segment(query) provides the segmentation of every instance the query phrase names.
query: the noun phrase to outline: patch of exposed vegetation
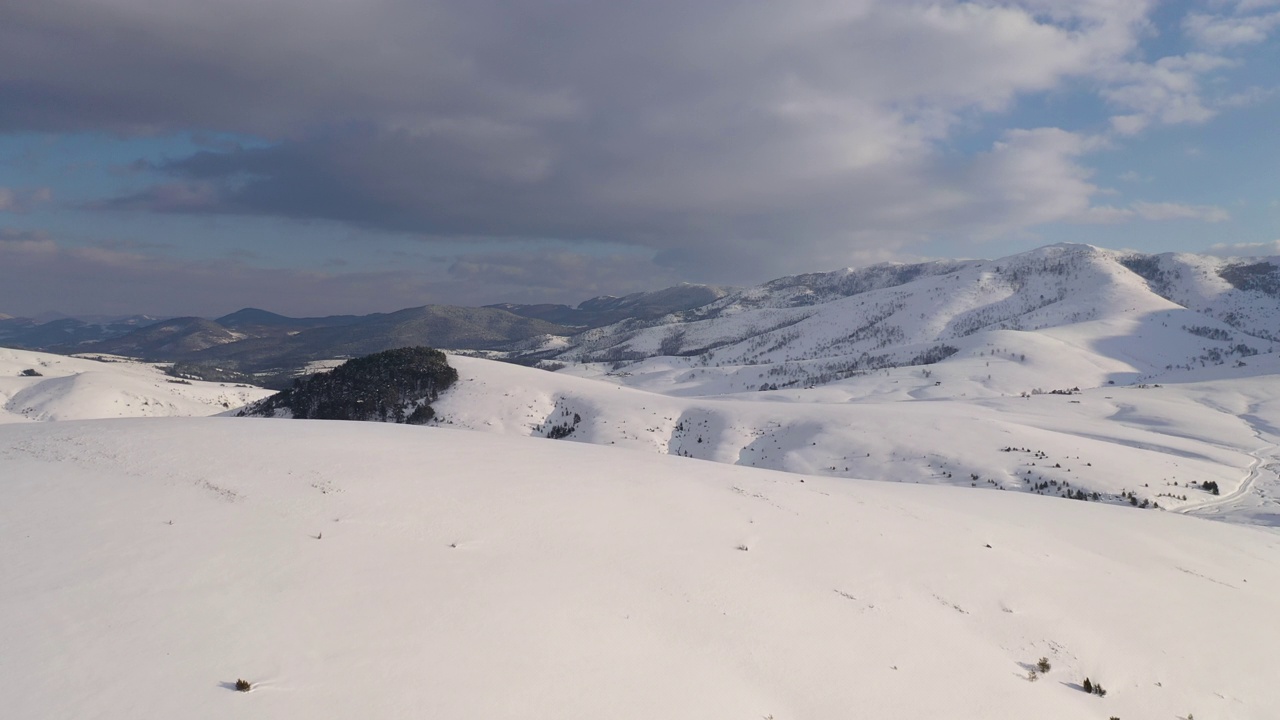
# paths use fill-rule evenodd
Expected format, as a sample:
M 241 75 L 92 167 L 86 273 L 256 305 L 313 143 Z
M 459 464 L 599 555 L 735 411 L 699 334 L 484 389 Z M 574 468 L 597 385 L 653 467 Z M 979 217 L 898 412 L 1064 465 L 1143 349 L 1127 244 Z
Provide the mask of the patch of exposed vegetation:
M 424 346 L 390 350 L 351 360 L 330 371 L 295 380 L 293 386 L 242 411 L 241 415 L 273 416 L 283 409 L 299 419 L 325 419 L 425 424 L 435 416 L 430 404 L 457 379 L 457 371 L 448 364 L 444 353 Z

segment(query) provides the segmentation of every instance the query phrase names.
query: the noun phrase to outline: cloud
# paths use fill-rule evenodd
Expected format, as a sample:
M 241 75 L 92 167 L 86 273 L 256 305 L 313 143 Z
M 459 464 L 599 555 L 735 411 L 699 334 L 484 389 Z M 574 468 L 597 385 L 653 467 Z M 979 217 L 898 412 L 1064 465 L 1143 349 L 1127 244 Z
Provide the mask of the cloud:
M 1190 205 L 1166 202 L 1136 202 L 1125 208 L 1109 206 L 1090 207 L 1081 217 L 1079 221 L 1106 224 L 1130 221 L 1136 219 L 1156 221 L 1191 220 L 1209 223 L 1225 222 L 1231 220 L 1231 215 L 1225 208 L 1211 205 Z
M 218 316 L 248 305 L 292 315 L 313 315 L 381 312 L 433 303 L 480 305 L 501 302 L 560 302 L 575 304 L 593 295 L 656 289 L 676 283 L 668 270 L 643 257 L 581 255 L 565 251 L 479 254 L 460 257 L 444 268 L 433 269 L 409 258 L 394 270 L 351 270 L 330 266 L 322 271 L 254 266 L 247 258 L 185 259 L 164 254 L 154 247 L 122 240 L 85 247 L 67 244 L 46 233 L 0 228 L 0 310 L 11 315 L 32 315 L 55 310 L 71 314 L 133 314 Z
M 1107 73 L 1112 84 L 1102 91 L 1102 95 L 1113 105 L 1127 111 L 1111 118 L 1113 131 L 1122 136 L 1135 135 L 1153 124 L 1201 124 L 1212 118 L 1217 112 L 1208 106 L 1201 96 L 1200 77 L 1213 71 L 1233 66 L 1236 62 L 1224 57 L 1202 53 L 1193 53 L 1185 55 L 1165 57 L 1154 63 L 1130 63 L 1110 69 Z
M 1234 11 L 1238 13 L 1244 13 L 1280 6 L 1280 0 L 1239 0 Z
M 896 0 L 803 0 L 787 5 L 726 0 L 653 0 L 644 4 L 556 2 L 514 5 L 500 0 L 374 0 L 317 4 L 308 0 L 224 0 L 218 3 L 173 2 L 160 14 L 149 0 L 45 0 L 8 7 L 0 36 L 0 128 L 15 130 L 81 129 L 139 133 L 208 128 L 278 139 L 304 130 L 367 123 L 424 133 L 480 122 L 515 130 L 614 119 L 624 110 L 658 131 L 708 124 L 702 111 L 735 106 L 739 113 L 769 115 L 795 105 L 892 107 L 903 115 L 1005 105 L 1017 92 L 1043 90 L 1132 49 L 1150 2 L 1078 2 L 1068 7 L 1042 0 L 995 4 Z
M 51 188 L 45 187 L 30 189 L 16 189 L 0 186 L 0 212 L 23 213 L 28 212 L 38 205 L 50 202 L 53 196 Z
M 449 265 L 448 274 L 453 280 L 490 287 L 519 288 L 513 295 L 516 299 L 556 297 L 572 293 L 581 300 L 593 295 L 622 294 L 675 285 L 680 281 L 669 269 L 656 265 L 648 259 L 625 254 L 594 255 L 561 251 L 549 253 L 513 252 L 463 255 L 457 258 Z
M 1280 13 L 1246 16 L 1224 16 L 1196 13 L 1191 13 L 1184 19 L 1183 28 L 1189 37 L 1202 46 L 1218 49 L 1241 45 L 1265 42 L 1268 36 L 1280 23 Z M 1246 9 L 1242 3 L 1239 9 Z
M 50 237 L 47 233 L 40 231 L 20 230 L 12 228 L 6 228 L 0 227 L 0 243 L 23 244 L 30 247 L 53 243 Z
M 1188 205 L 1164 202 L 1157 203 L 1137 202 L 1132 205 L 1133 210 L 1141 219 L 1156 221 L 1189 219 L 1212 223 L 1224 222 L 1230 220 L 1231 216 L 1227 210 L 1218 206 L 1204 205 Z
M 0 231 L 0 306 L 10 315 L 36 314 L 54 309 L 73 314 L 127 314 L 136 313 L 217 315 L 237 309 L 226 304 L 263 306 L 284 311 L 311 311 L 386 310 L 423 303 L 408 301 L 421 289 L 407 273 L 365 273 L 340 276 L 293 270 L 259 269 L 232 260 L 194 261 L 95 247 L 66 246 L 45 235 L 34 234 L 24 237 Z
M 657 252 L 662 263 L 692 265 L 721 283 L 847 263 L 856 252 L 877 247 L 898 248 L 941 231 L 981 239 L 1035 224 L 1071 218 L 1084 209 L 1097 189 L 1077 160 L 1098 147 L 1097 140 L 1052 128 L 1009 132 L 987 152 L 959 162 L 922 151 L 817 178 L 798 177 L 779 187 L 769 167 L 742 166 L 740 172 L 722 176 L 723 163 L 691 164 L 685 157 L 639 158 L 604 177 L 573 170 L 535 178 L 506 166 L 527 167 L 517 153 L 401 133 L 350 132 L 321 141 L 300 141 L 228 153 L 202 153 L 170 164 L 166 170 L 178 179 L 109 203 L 117 209 L 191 213 L 222 213 L 328 219 L 365 227 L 449 238 L 556 238 L 584 243 L 605 240 Z M 780 260 L 777 247 L 786 241 L 790 252 Z M 755 162 L 749 153 L 737 164 Z
M 1229 94 L 1215 100 L 1213 105 L 1218 108 L 1247 108 L 1263 103 L 1280 93 L 1280 87 L 1261 88 L 1256 86 L 1247 88 L 1239 92 Z
M 430 241 L 560 240 L 603 276 L 626 282 L 603 244 L 648 262 L 641 276 L 735 283 L 900 254 L 928 240 L 967 241 L 1019 235 L 1048 222 L 1093 222 L 1118 211 L 1093 204 L 1102 190 L 1092 182 L 1086 156 L 1105 146 L 1091 131 L 1049 127 L 1010 128 L 984 148 L 956 148 L 958 135 L 1012 110 L 1026 96 L 1088 87 L 1113 107 L 1112 135 L 1132 135 L 1158 124 L 1202 123 L 1237 100 L 1205 101 L 1200 84 L 1235 61 L 1208 51 L 1140 63 L 1140 41 L 1150 33 L 1153 0 L 1006 1 L 870 0 L 575 2 L 508 3 L 501 0 L 375 0 L 321 3 L 298 0 L 175 1 L 159 14 L 150 0 L 44 0 L 7 7 L 0 25 L 0 132 L 105 132 L 130 135 L 185 133 L 203 149 L 188 156 L 126 166 L 131 189 L 144 177 L 155 184 L 91 206 L 119 212 L 333 220 L 372 232 L 411 233 Z M 453 280 L 521 283 L 520 272 L 535 267 L 591 285 L 591 276 L 517 253 L 455 262 Z
M 1269 242 L 1249 243 L 1239 243 L 1233 244 L 1221 243 L 1213 245 L 1204 252 L 1208 254 L 1230 258 L 1239 257 L 1243 258 L 1252 257 L 1267 257 L 1280 256 L 1280 239 Z
M 1054 91 L 1073 78 L 1101 79 L 1135 52 L 1152 2 L 936 2 L 932 0 L 798 0 L 795 4 L 665 0 L 643 3 L 509 3 L 496 0 L 370 0 L 362 3 L 242 0 L 173 3 L 161 14 L 147 0 L 45 0 L 10 7 L 0 28 L 0 131 L 230 134 L 261 139 L 244 147 L 225 142 L 148 169 L 169 175 L 155 186 L 101 205 L 121 210 L 331 219 L 367 228 L 456 237 L 546 237 L 630 244 L 675 262 L 677 257 L 763 268 L 781 243 L 805 270 L 884 246 L 902 246 L 942 231 L 959 238 L 987 237 L 1077 213 L 1093 190 L 1078 163 L 1081 152 L 1053 145 L 1045 129 L 1026 129 L 977 154 L 954 156 L 947 146 L 957 128 L 1012 107 L 1020 96 Z M 1006 179 L 993 170 L 1003 163 L 1016 172 Z
M 219 201 L 219 190 L 214 184 L 191 181 L 159 183 L 136 195 L 114 199 L 109 201 L 88 203 L 88 207 L 95 209 L 145 210 L 153 212 L 172 213 L 196 213 L 218 209 Z

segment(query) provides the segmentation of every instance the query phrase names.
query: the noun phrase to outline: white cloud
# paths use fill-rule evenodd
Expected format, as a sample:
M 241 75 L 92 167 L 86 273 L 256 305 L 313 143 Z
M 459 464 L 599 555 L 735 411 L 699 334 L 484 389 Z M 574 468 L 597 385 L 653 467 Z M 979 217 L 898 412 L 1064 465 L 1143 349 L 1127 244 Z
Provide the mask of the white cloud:
M 1235 92 L 1215 100 L 1212 104 L 1218 108 L 1226 108 L 1235 109 L 1251 107 L 1265 102 L 1280 93 L 1280 87 L 1261 88 L 1256 86 L 1247 88 L 1239 92 Z
M 1280 239 L 1269 242 L 1249 243 L 1239 243 L 1233 244 L 1221 243 L 1213 245 L 1204 252 L 1208 254 L 1224 257 L 1263 257 L 1280 255 Z
M 1248 16 L 1222 16 L 1198 13 L 1191 13 L 1184 19 L 1183 29 L 1192 40 L 1205 47 L 1218 49 L 1241 45 L 1265 42 L 1270 32 L 1280 25 L 1280 13 Z
M 1144 202 L 1135 202 L 1131 207 L 1138 217 L 1147 220 L 1157 221 L 1174 220 L 1196 220 L 1211 223 L 1225 222 L 1231 219 L 1231 214 L 1225 209 L 1217 206 L 1207 205 L 1188 205 L 1165 202 L 1154 203 Z
M 1131 221 L 1137 219 L 1151 221 L 1191 220 L 1210 223 L 1228 222 L 1232 217 L 1227 210 L 1218 206 L 1206 205 L 1190 205 L 1166 202 L 1135 202 L 1126 207 L 1104 206 L 1095 206 L 1088 208 L 1073 220 L 1084 223 L 1111 224 Z
M 1188 55 L 1164 57 L 1154 63 L 1130 63 L 1113 67 L 1106 73 L 1113 84 L 1102 91 L 1103 96 L 1112 104 L 1130 112 L 1115 116 L 1111 120 L 1114 131 L 1122 135 L 1134 135 L 1153 123 L 1168 124 L 1200 124 L 1216 115 L 1201 97 L 1200 77 L 1215 70 L 1233 66 L 1235 61 L 1219 56 L 1201 53 L 1193 53 Z

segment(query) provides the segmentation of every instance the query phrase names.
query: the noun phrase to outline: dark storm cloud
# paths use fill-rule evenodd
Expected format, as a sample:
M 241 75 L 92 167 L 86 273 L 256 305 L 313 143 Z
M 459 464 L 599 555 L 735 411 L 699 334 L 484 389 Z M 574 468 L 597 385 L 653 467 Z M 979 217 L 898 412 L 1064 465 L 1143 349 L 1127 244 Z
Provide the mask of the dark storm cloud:
M 362 227 L 450 237 L 550 238 L 630 244 L 723 281 L 839 263 L 869 249 L 900 246 L 939 233 L 982 237 L 1081 214 L 1096 191 L 1076 164 L 1084 139 L 1057 130 L 1014 133 L 979 157 L 946 157 L 939 149 L 962 118 L 1006 107 L 1017 94 L 1051 89 L 1068 76 L 1090 75 L 1131 51 L 1149 2 L 1086 0 L 1067 10 L 1041 0 L 1011 4 L 856 0 L 795 2 L 651 0 L 644 2 L 437 0 L 150 2 L 143 0 L 43 0 L 0 9 L 0 131 L 209 132 L 258 137 L 249 147 L 219 146 L 157 167 L 168 179 L 143 192 L 101 204 L 119 209 L 331 219 Z

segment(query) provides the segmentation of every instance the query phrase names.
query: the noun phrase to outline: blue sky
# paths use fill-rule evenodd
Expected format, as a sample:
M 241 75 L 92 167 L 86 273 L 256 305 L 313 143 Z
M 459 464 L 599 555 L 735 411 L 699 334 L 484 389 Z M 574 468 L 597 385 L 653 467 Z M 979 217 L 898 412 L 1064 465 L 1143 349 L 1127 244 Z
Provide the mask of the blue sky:
M 50 0 L 0 7 L 0 314 L 220 314 L 251 305 L 291 314 L 372 312 L 428 303 L 567 302 L 688 282 L 749 284 L 788 274 L 891 260 L 1005 255 L 1056 242 L 1085 242 L 1118 249 L 1275 255 L 1280 237 L 1280 0 L 893 1 L 855 0 L 649 2 L 400 0 L 226 0 L 215 5 L 175 0 L 160 13 L 146 0 Z

